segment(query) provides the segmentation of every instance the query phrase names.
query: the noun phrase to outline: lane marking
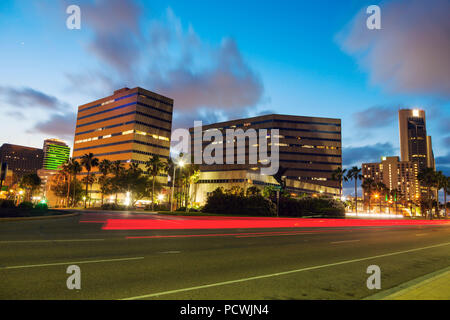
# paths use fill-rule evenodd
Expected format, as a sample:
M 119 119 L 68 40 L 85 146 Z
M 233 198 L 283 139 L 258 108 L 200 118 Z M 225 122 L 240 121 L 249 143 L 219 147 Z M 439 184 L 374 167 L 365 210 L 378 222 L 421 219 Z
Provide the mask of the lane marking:
M 427 233 L 418 233 L 420 234 L 416 234 L 416 236 L 423 236 L 429 234 Z
M 144 259 L 144 257 L 133 257 L 131 258 L 107 259 L 101 260 L 80 261 L 72 262 L 51 263 L 47 264 L 26 265 L 20 266 L 14 266 L 0 267 L 0 270 L 9 269 L 18 269 L 25 268 L 42 267 L 55 266 L 62 265 L 83 264 L 94 263 L 115 262 L 123 261 L 138 260 Z
M 0 244 L 7 243 L 28 243 L 39 242 L 43 243 L 48 242 L 84 242 L 99 241 L 103 241 L 106 239 L 63 239 L 57 240 L 21 240 L 13 241 L 15 240 L 7 241 L 0 241 Z
M 369 260 L 397 255 L 407 253 L 413 252 L 450 245 L 450 242 L 440 244 L 412 249 L 379 255 L 368 257 L 337 262 L 323 265 L 309 267 L 293 270 L 257 276 L 246 278 L 215 283 L 209 284 L 186 288 L 172 290 L 154 293 L 132 297 L 121 299 L 122 300 L 133 300 L 149 298 L 178 293 L 214 287 L 256 280 L 286 275 L 296 273 L 324 268 Z
M 160 252 L 158 253 L 167 254 L 177 254 L 182 252 L 180 251 L 162 251 L 164 252 Z
M 347 240 L 339 241 L 329 242 L 332 244 L 349 243 L 355 242 L 359 242 L 362 240 L 356 239 L 354 240 Z

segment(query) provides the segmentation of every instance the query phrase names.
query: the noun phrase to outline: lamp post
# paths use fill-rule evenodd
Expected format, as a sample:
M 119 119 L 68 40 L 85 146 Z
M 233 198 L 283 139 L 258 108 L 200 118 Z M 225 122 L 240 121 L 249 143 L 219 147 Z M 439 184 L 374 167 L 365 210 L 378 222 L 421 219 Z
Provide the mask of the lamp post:
M 176 170 L 177 166 L 181 167 L 180 168 L 184 166 L 184 162 L 185 161 L 181 160 L 177 163 L 175 163 L 174 167 L 174 171 L 172 183 L 171 200 L 171 206 L 170 204 L 171 211 L 173 211 L 174 193 Z

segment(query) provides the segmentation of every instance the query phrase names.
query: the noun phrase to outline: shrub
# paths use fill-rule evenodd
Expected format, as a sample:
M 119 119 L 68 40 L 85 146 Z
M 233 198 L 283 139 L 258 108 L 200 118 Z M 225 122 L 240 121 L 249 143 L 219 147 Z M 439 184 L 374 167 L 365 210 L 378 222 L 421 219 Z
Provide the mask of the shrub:
M 0 200 L 0 208 L 15 208 L 16 206 L 15 207 L 15 202 L 12 200 Z
M 127 210 L 132 209 L 132 207 L 128 207 L 121 205 L 113 203 L 104 203 L 101 207 L 102 210 L 110 210 L 123 211 Z
M 241 215 L 264 216 L 272 216 L 276 215 L 276 208 L 274 204 L 260 195 L 257 195 L 246 197 L 241 194 L 231 194 L 229 193 L 225 194 L 221 189 L 217 189 L 209 195 L 205 206 L 203 207 L 202 212 L 216 213 L 220 214 Z
M 18 207 L 18 208 L 23 209 L 32 209 L 33 207 L 33 203 L 25 201 L 21 203 L 20 203 Z
M 35 209 L 42 211 L 46 211 L 48 210 L 48 206 L 47 203 L 39 203 L 35 205 Z
M 280 198 L 280 208 L 279 212 L 281 216 L 291 216 L 295 217 L 310 216 L 343 217 L 345 216 L 345 208 L 342 202 L 333 199 L 319 198 L 305 198 L 301 199 L 287 198 Z

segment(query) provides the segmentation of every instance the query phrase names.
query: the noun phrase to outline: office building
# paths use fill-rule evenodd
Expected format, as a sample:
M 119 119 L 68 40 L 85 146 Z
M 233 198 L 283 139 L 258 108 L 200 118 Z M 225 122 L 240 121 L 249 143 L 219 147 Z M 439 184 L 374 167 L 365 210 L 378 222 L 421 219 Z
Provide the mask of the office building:
M 293 193 L 326 194 L 332 196 L 339 196 L 339 182 L 331 180 L 332 172 L 342 165 L 341 132 L 341 119 L 336 119 L 272 114 L 256 117 L 222 122 L 203 126 L 203 132 L 214 129 L 219 129 L 225 138 L 227 129 L 242 129 L 246 131 L 250 129 L 267 129 L 268 148 L 270 152 L 271 144 L 270 129 L 278 129 L 279 167 L 287 169 L 284 174 L 286 181 L 287 189 Z M 261 168 L 265 163 L 259 159 L 257 164 L 252 164 L 248 162 L 251 152 L 249 146 L 249 139 L 246 139 L 245 164 L 225 164 L 204 164 L 200 165 L 201 174 L 198 186 L 200 190 L 200 202 L 205 199 L 204 195 L 218 187 L 240 186 L 245 189 L 250 185 L 257 185 L 262 188 L 266 185 L 278 185 L 273 177 L 259 174 Z M 189 130 L 193 138 L 194 127 Z M 204 149 L 210 142 L 203 142 Z M 191 153 L 194 148 L 194 142 L 192 142 Z M 254 145 L 259 149 L 259 145 Z M 226 155 L 224 150 L 224 160 Z
M 125 164 L 137 163 L 144 169 L 144 163 L 154 155 L 159 155 L 161 159 L 168 159 L 170 148 L 170 139 L 172 122 L 173 100 L 142 88 L 137 87 L 133 89 L 125 88 L 115 91 L 113 95 L 79 106 L 77 118 L 74 142 L 73 158 L 80 159 L 84 154 L 91 153 L 100 160 L 105 159 L 113 161 L 120 161 Z M 167 177 L 159 177 L 161 182 L 167 182 Z M 80 177 L 87 173 L 82 172 Z
M 70 155 L 70 147 L 63 141 L 56 139 L 48 139 L 44 141 L 43 152 L 44 150 L 43 167 L 44 170 L 61 170 L 61 166 L 69 159 Z
M 7 163 L 8 168 L 8 172 L 12 172 L 12 177 L 8 183 L 8 184 L 12 184 L 18 182 L 23 175 L 35 173 L 42 168 L 43 162 L 43 149 L 10 144 L 3 144 L 0 148 L 0 163 Z
M 435 169 L 435 164 L 431 141 L 431 137 L 427 135 L 425 111 L 418 109 L 401 109 L 399 112 L 399 129 L 400 141 L 401 161 L 412 161 L 418 163 L 419 171 L 427 167 Z

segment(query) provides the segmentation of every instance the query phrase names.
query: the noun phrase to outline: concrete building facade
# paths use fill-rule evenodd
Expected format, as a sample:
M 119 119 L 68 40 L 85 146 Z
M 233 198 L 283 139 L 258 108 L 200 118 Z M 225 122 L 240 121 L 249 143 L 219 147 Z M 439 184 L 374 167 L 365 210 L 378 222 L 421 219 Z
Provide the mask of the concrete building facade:
M 225 129 L 241 129 L 245 131 L 249 129 L 268 129 L 268 148 L 270 152 L 271 142 L 270 129 L 279 129 L 278 143 L 279 151 L 279 166 L 286 169 L 284 174 L 288 190 L 295 193 L 320 193 L 335 196 L 339 195 L 339 182 L 331 179 L 332 172 L 342 165 L 341 132 L 341 119 L 335 119 L 272 114 L 257 117 L 227 121 L 203 126 L 203 132 L 214 129 L 220 130 L 225 138 Z M 273 178 L 259 174 L 260 169 L 265 163 L 249 164 L 248 160 L 250 155 L 249 139 L 246 139 L 246 160 L 245 164 L 216 164 L 207 165 L 203 162 L 200 166 L 201 174 L 198 187 L 203 190 L 202 194 L 206 194 L 221 186 L 227 188 L 227 185 L 238 185 L 245 189 L 250 183 L 261 186 L 278 184 Z M 190 128 L 191 136 L 194 132 L 194 128 Z M 203 148 L 210 143 L 203 142 Z M 191 153 L 194 147 L 192 142 Z
M 120 161 L 125 164 L 136 163 L 144 170 L 144 163 L 156 154 L 163 160 L 169 158 L 173 107 L 174 100 L 136 86 L 134 89 L 124 88 L 115 91 L 113 95 L 79 106 L 75 132 L 73 158 L 79 160 L 84 154 L 91 153 L 100 160 L 105 159 L 112 161 Z M 161 181 L 167 183 L 167 177 L 159 177 Z M 81 178 L 87 173 L 83 171 L 80 175 Z

